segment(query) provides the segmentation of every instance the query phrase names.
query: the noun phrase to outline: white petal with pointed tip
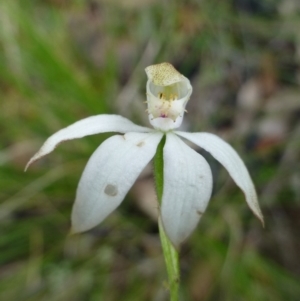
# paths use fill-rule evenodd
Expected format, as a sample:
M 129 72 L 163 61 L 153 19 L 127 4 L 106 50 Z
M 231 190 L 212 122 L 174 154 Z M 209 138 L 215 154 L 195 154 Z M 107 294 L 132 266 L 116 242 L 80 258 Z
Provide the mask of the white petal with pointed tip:
M 168 133 L 163 152 L 164 164 L 164 185 L 162 201 L 161 214 L 163 225 L 166 233 L 173 244 L 177 247 L 189 236 L 196 226 L 205 210 L 211 195 L 212 187 L 212 175 L 210 167 L 204 158 L 199 154 L 189 147 L 179 138 L 175 134 Z
M 85 231 L 95 226 L 106 218 L 123 200 L 128 191 L 144 168 L 153 157 L 156 151 L 157 146 L 162 137 L 162 133 L 129 133 L 122 136 L 118 135 L 110 138 L 103 142 L 93 154 L 87 164 L 78 185 L 76 198 L 72 213 L 72 233 Z
M 107 132 L 118 132 L 122 133 L 133 132 L 149 132 L 154 131 L 150 129 L 145 127 L 139 126 L 135 124 L 129 120 L 121 116 L 117 115 L 96 115 L 80 120 L 69 126 L 65 128 L 60 130 L 48 138 L 41 148 L 30 160 L 25 167 L 25 172 L 31 164 L 37 160 L 53 151 L 58 144 L 65 141 L 84 137 L 90 135 Z
M 201 147 L 208 152 L 218 161 L 226 168 L 230 175 L 237 185 L 241 188 L 245 195 L 248 204 L 250 208 L 259 219 L 264 224 L 263 216 L 259 206 L 256 192 L 255 188 L 248 171 L 244 163 L 235 150 L 226 142 L 217 136 L 213 134 L 207 133 L 190 133 L 177 131 L 176 134 L 180 135 L 193 143 Z

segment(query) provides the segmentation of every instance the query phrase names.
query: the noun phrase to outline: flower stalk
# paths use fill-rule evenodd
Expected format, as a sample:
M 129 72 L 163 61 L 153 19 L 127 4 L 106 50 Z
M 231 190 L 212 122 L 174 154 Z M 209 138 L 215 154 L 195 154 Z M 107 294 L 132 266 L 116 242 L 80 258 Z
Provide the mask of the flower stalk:
M 160 215 L 159 218 L 159 223 L 158 221 L 160 238 L 165 262 L 169 281 L 168 286 L 170 293 L 170 301 L 178 301 L 178 296 L 180 280 L 179 257 L 178 252 L 171 242 L 167 236 L 165 232 L 162 223 Z M 165 135 L 159 144 L 154 158 L 154 174 L 156 191 L 159 204 L 160 206 L 162 202 L 163 189 L 164 185 L 163 168 L 163 148 L 165 144 Z

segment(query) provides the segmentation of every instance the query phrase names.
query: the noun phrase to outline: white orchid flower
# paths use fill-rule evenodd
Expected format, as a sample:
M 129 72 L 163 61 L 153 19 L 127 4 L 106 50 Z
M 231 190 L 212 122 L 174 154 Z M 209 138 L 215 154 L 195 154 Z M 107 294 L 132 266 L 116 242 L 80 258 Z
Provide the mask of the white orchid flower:
M 30 160 L 26 167 L 25 171 L 30 164 L 53 151 L 55 147 L 63 141 L 80 138 L 90 135 L 107 132 L 119 132 L 125 135 L 115 135 L 105 141 L 98 147 L 89 160 L 84 170 L 77 189 L 76 199 L 72 210 L 72 226 L 73 232 L 80 232 L 88 230 L 100 223 L 119 206 L 141 172 L 154 156 L 158 145 L 165 134 L 166 140 L 163 151 L 164 169 L 163 173 L 164 181 L 163 193 L 160 214 L 164 229 L 168 237 L 175 246 L 179 246 L 191 233 L 197 225 L 208 204 L 212 190 L 212 175 L 210 167 L 204 158 L 180 139 L 184 138 L 207 151 L 226 168 L 232 178 L 245 195 L 246 201 L 253 212 L 263 223 L 263 217 L 258 202 L 255 188 L 245 165 L 234 149 L 227 143 L 215 135 L 208 133 L 191 133 L 173 130 L 181 125 L 186 105 L 192 92 L 192 87 L 188 79 L 183 76 L 168 62 L 147 67 L 146 72 L 148 77 L 147 88 L 147 99 L 149 119 L 154 129 L 136 125 L 126 118 L 116 115 L 97 115 L 79 121 L 57 132 L 48 139 L 41 148 Z

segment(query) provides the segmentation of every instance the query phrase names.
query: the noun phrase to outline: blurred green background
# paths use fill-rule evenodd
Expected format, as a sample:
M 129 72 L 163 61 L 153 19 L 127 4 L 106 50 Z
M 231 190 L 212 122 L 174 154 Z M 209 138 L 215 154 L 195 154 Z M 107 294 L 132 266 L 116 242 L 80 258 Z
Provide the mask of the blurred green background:
M 193 82 L 194 91 L 188 106 L 183 128 L 192 131 L 206 131 L 216 133 L 232 144 L 246 162 L 257 189 L 266 224 L 264 230 L 247 207 L 242 192 L 237 188 L 223 168 L 207 154 L 200 150 L 210 163 L 214 174 L 214 192 L 207 210 L 195 232 L 183 246 L 181 253 L 181 300 L 246 301 L 259 300 L 300 300 L 300 137 L 300 5 L 298 0 L 204 0 L 200 1 L 116 0 L 0 0 L 0 263 L 0 300 L 47 300 L 51 301 L 104 300 L 144 300 L 159 301 L 168 300 L 167 279 L 157 231 L 155 195 L 153 189 L 151 167 L 145 170 L 121 206 L 98 227 L 81 235 L 69 236 L 70 214 L 78 180 L 90 155 L 109 134 L 98 135 L 62 144 L 49 156 L 36 163 L 25 174 L 23 170 L 26 163 L 47 137 L 56 131 L 82 118 L 103 113 L 121 114 L 139 124 L 148 125 L 145 109 L 145 67 L 154 63 L 168 61 Z

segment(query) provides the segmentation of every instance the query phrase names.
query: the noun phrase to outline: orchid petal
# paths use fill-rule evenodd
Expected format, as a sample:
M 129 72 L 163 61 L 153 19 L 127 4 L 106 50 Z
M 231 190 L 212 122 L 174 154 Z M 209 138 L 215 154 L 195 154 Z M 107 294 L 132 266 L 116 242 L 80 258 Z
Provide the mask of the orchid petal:
M 110 138 L 103 142 L 93 154 L 87 164 L 78 185 L 76 198 L 72 213 L 72 233 L 85 231 L 95 226 L 102 221 L 120 204 L 140 173 L 153 157 L 156 151 L 157 146 L 162 137 L 162 133 L 128 133 L 123 136 L 118 135 Z
M 206 208 L 212 192 L 212 175 L 210 167 L 204 158 L 199 154 L 189 147 L 179 138 L 175 134 L 168 133 L 166 143 L 163 150 L 164 164 L 164 185 L 161 212 L 162 220 L 165 231 L 172 243 L 177 247 L 188 237 L 197 225 Z
M 40 149 L 30 160 L 25 167 L 25 172 L 31 164 L 37 160 L 53 151 L 57 145 L 64 141 L 69 140 L 80 138 L 90 135 L 107 132 L 118 132 L 122 133 L 133 132 L 149 132 L 153 130 L 145 127 L 139 126 L 133 123 L 129 120 L 121 116 L 117 115 L 97 115 L 95 116 L 89 117 L 76 122 L 73 124 L 65 128 L 60 130 L 48 138 Z
M 235 150 L 226 142 L 217 136 L 209 133 L 190 133 L 177 131 L 176 134 L 188 140 L 202 148 L 208 152 L 218 161 L 226 168 L 232 178 L 244 193 L 249 207 L 258 218 L 264 224 L 263 216 L 259 206 L 256 191 L 254 185 L 247 169 L 244 163 Z

